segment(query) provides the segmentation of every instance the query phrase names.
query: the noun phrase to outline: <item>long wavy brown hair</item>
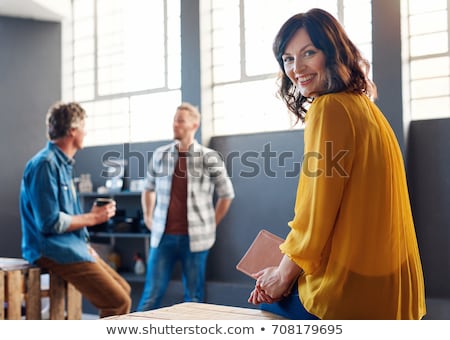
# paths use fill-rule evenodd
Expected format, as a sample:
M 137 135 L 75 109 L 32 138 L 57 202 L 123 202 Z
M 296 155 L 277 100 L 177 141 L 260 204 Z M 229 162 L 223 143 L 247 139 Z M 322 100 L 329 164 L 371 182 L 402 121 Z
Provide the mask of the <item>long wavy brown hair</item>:
M 300 120 L 304 123 L 308 104 L 312 102 L 313 98 L 305 97 L 297 90 L 295 85 L 286 74 L 282 57 L 285 51 L 286 46 L 299 29 L 305 28 L 314 46 L 322 51 L 326 57 L 327 80 L 326 87 L 320 95 L 328 93 L 344 92 L 344 91 L 367 95 L 374 100 L 377 95 L 376 85 L 368 77 L 369 63 L 350 39 L 341 25 L 331 14 L 321 9 L 316 8 L 303 13 L 296 14 L 287 20 L 282 26 L 274 39 L 273 52 L 280 67 L 278 95 L 285 103 L 290 111 Z

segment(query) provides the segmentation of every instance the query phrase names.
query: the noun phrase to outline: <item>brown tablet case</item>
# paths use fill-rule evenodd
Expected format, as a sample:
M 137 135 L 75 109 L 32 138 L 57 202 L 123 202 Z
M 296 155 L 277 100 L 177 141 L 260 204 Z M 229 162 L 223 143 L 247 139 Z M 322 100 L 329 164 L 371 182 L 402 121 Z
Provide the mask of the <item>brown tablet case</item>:
M 279 249 L 280 244 L 284 242 L 284 240 L 276 235 L 268 231 L 263 229 L 258 234 L 244 255 L 236 266 L 236 269 L 253 278 L 252 275 L 267 267 L 274 266 L 278 266 L 284 254 Z

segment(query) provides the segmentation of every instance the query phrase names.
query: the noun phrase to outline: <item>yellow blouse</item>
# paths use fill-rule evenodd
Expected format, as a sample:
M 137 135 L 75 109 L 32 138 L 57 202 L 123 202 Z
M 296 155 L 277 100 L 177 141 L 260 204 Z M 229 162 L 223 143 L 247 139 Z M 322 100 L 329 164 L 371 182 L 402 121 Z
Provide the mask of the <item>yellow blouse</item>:
M 364 95 L 345 93 L 326 94 L 315 99 L 307 113 L 304 139 L 305 143 L 304 156 L 295 205 L 295 217 L 289 224 L 291 230 L 280 249 L 305 271 L 298 281 L 300 299 L 307 310 L 322 319 L 421 319 L 426 313 L 423 275 L 411 210 L 402 155 L 395 136 L 389 124 L 377 106 Z

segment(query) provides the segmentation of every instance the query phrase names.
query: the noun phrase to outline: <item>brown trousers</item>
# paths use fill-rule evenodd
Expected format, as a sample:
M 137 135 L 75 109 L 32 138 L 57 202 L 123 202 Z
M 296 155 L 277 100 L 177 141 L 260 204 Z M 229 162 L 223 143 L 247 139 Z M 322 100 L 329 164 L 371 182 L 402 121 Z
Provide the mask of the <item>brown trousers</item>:
M 130 295 L 131 289 L 130 285 L 121 276 L 99 257 L 96 257 L 96 262 L 84 262 L 68 264 L 60 264 L 48 258 L 43 257 L 36 262 L 38 266 L 58 275 L 66 281 L 74 285 L 81 294 L 97 308 L 99 309 L 99 316 L 104 317 L 129 313 L 131 308 L 131 299 Z

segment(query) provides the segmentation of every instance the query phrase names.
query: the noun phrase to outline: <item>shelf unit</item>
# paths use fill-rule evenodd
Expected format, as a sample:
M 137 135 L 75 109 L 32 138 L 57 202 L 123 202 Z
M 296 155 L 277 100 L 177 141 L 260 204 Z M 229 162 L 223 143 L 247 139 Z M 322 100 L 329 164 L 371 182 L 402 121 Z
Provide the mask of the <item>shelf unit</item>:
M 86 192 L 78 193 L 78 194 L 81 199 L 83 198 L 87 198 L 108 197 L 113 197 L 111 198 L 120 197 L 139 197 L 140 199 L 141 192 L 139 191 L 120 191 L 116 192 L 108 192 L 104 193 L 90 192 Z
M 150 245 L 150 232 L 129 232 L 107 231 L 92 231 L 88 229 L 92 241 L 104 244 L 108 244 L 113 250 L 117 249 L 121 256 L 122 265 L 118 272 L 129 282 L 138 283 L 145 281 L 145 275 L 137 275 L 132 272 L 132 260 L 134 253 L 138 251 L 143 255 L 145 260 L 147 259 Z M 117 209 L 125 211 L 125 215 L 130 217 L 136 215 L 136 211 L 140 210 L 140 198 L 141 192 L 122 191 L 122 192 L 97 193 L 93 192 L 79 193 L 80 201 L 84 211 L 89 211 L 96 198 L 101 197 L 111 197 L 117 202 Z M 127 270 L 123 270 L 125 267 Z
M 109 239 L 111 247 L 115 248 L 117 239 L 130 238 L 138 239 L 142 238 L 144 240 L 145 254 L 145 259 L 149 258 L 148 257 L 148 253 L 150 245 L 150 233 L 131 233 L 109 232 L 90 232 L 90 237 L 94 239 L 105 238 L 105 239 Z

